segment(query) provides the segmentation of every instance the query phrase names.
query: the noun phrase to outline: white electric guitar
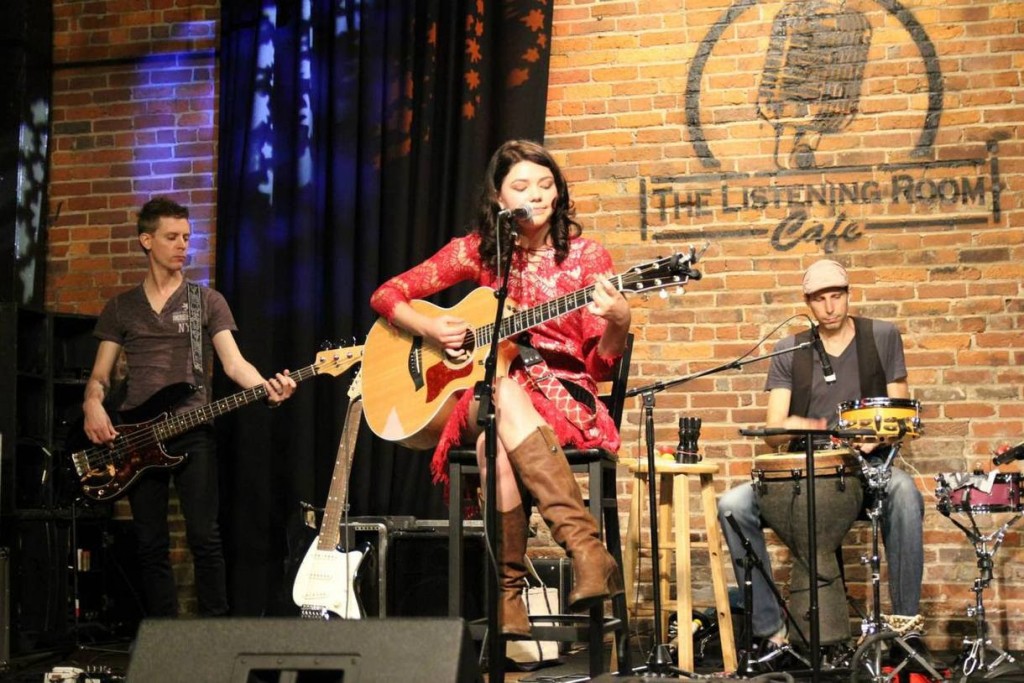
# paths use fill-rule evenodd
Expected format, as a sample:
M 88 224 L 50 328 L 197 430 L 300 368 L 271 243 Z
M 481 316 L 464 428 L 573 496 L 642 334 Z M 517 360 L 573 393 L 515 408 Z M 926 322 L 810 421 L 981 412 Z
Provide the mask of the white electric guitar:
M 357 550 L 344 551 L 341 541 L 341 522 L 346 503 L 350 468 L 362 416 L 361 385 L 361 369 L 354 378 L 348 394 L 350 400 L 341 435 L 332 480 L 319 534 L 306 553 L 297 573 L 293 587 L 293 601 L 301 608 L 302 618 L 328 620 L 332 618 L 359 619 L 363 617 L 362 608 L 355 588 L 360 564 L 369 551 L 369 543 Z

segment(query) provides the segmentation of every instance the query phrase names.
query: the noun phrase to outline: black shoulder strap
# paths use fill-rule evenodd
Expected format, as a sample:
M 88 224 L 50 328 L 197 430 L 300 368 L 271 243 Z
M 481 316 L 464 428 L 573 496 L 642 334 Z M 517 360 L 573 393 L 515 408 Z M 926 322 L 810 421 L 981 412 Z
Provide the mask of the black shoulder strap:
M 792 367 L 792 386 L 789 415 L 794 416 L 806 416 L 809 410 L 813 376 L 813 351 L 810 345 L 793 352 Z M 796 335 L 795 344 L 799 345 L 810 341 L 811 335 L 810 331 L 806 330 Z
M 873 330 L 873 320 L 867 318 L 853 317 L 855 327 L 860 385 L 862 397 L 882 397 L 887 396 L 887 384 L 884 369 L 876 345 Z
M 189 326 L 192 362 L 196 385 L 201 388 L 205 381 L 205 373 L 202 355 L 202 302 L 200 286 L 193 282 L 188 282 L 187 287 Z

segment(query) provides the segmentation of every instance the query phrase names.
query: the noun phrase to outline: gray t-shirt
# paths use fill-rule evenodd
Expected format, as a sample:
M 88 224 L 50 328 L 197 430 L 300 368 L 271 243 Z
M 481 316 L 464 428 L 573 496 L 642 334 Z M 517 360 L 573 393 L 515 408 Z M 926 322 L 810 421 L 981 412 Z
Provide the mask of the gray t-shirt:
M 189 329 L 187 286 L 184 282 L 171 296 L 159 314 L 153 311 L 141 285 L 110 299 L 101 313 L 93 334 L 102 341 L 110 341 L 121 345 L 126 355 L 128 371 L 127 394 L 120 408 L 125 410 L 137 407 L 159 390 L 169 385 L 182 382 L 204 386 L 182 403 L 178 410 L 194 408 L 209 402 L 209 387 L 206 379 L 194 377 Z M 208 287 L 200 287 L 202 301 L 203 341 L 203 361 L 207 377 L 211 376 L 214 353 L 211 338 L 222 330 L 238 331 L 224 296 Z
M 838 422 L 838 405 L 844 402 L 865 398 L 861 392 L 856 338 L 854 338 L 839 356 L 828 355 L 838 380 L 830 386 L 825 382 L 820 360 L 817 354 L 813 354 L 811 399 L 806 417 L 828 419 L 828 429 L 835 429 Z M 907 376 L 902 339 L 898 330 L 892 323 L 873 319 L 873 337 L 888 384 Z M 766 384 L 767 391 L 777 388 L 793 389 L 793 352 L 772 357 Z M 792 349 L 797 343 L 794 335 L 781 340 L 776 346 L 776 350 Z

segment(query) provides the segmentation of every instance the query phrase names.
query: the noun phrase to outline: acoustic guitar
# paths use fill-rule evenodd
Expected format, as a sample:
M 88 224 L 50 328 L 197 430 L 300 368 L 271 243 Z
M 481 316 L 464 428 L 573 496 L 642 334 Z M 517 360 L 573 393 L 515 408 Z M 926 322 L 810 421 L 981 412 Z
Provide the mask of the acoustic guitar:
M 372 327 L 364 347 L 363 368 L 368 379 L 363 392 L 364 411 L 367 424 L 378 437 L 415 449 L 429 449 L 435 445 L 460 392 L 471 387 L 485 375 L 484 364 L 493 335 L 496 300 L 493 289 L 480 286 L 452 308 L 446 309 L 421 300 L 410 302 L 417 312 L 433 317 L 450 314 L 471 322 L 463 346 L 455 352 L 437 347 L 420 336 L 413 335 L 379 318 Z M 530 308 L 520 309 L 512 302 L 507 303 L 499 328 L 498 374 L 504 374 L 517 353 L 515 344 L 507 341 L 532 327 L 586 306 L 592 299 L 594 284 Z M 702 275 L 690 267 L 697 259 L 691 248 L 689 255 L 680 253 L 634 267 L 609 279 L 618 291 L 638 293 L 670 287 L 681 287 L 690 279 L 699 279 Z

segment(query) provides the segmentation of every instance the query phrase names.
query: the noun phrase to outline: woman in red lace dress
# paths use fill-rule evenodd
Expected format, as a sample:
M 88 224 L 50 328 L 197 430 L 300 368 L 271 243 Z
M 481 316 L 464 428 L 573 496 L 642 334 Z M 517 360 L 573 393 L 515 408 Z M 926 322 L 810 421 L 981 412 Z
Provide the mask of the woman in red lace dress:
M 620 570 L 600 540 L 596 523 L 587 511 L 561 446 L 619 448 L 619 435 L 603 403 L 597 399 L 597 381 L 608 378 L 624 349 L 631 319 L 629 303 L 606 279 L 614 272 L 610 256 L 601 245 L 580 235 L 566 181 L 556 162 L 543 146 L 527 141 L 509 141 L 494 153 L 486 171 L 473 233 L 452 240 L 428 260 L 383 284 L 371 297 L 371 306 L 391 323 L 456 353 L 464 344 L 471 324 L 449 313 L 431 317 L 416 311 L 409 300 L 424 298 L 464 280 L 495 288 L 498 277 L 496 234 L 501 231 L 502 255 L 515 243 L 508 286 L 509 299 L 525 309 L 594 284 L 592 299 L 587 306 L 531 328 L 524 339 L 542 358 L 556 382 L 546 382 L 524 367 L 521 357 L 512 363 L 507 377 L 497 379 L 494 394 L 498 435 L 496 506 L 504 540 L 499 555 L 501 633 L 510 638 L 529 638 L 530 626 L 520 590 L 526 585 L 525 556 L 528 526 L 515 475 L 532 495 L 555 540 L 573 557 L 574 583 L 569 603 L 575 612 L 623 591 Z M 465 391 L 443 431 L 432 462 L 435 481 L 445 478 L 448 450 L 458 443 L 475 443 L 481 471 L 486 477 L 483 434 L 476 422 L 476 404 L 471 391 Z M 499 219 L 500 210 L 530 206 L 533 216 L 515 221 Z

